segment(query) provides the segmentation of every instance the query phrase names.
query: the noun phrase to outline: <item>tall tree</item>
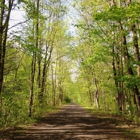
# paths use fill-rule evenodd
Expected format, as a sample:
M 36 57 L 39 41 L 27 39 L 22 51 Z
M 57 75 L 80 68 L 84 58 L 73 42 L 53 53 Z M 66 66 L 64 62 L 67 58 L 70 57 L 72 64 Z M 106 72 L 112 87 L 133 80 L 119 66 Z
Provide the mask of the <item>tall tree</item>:
M 0 96 L 2 93 L 3 84 L 4 76 L 4 66 L 5 62 L 6 46 L 7 40 L 8 30 L 10 18 L 11 11 L 14 5 L 14 0 L 10 0 L 8 1 L 2 0 L 0 3 Z
M 136 78 L 139 77 L 139 65 L 137 62 L 139 61 L 139 56 L 138 35 L 138 31 L 137 33 L 138 26 L 136 26 L 136 24 L 138 25 L 137 16 L 138 18 L 138 11 L 139 3 L 135 1 L 116 1 L 112 0 L 108 3 L 106 0 L 101 6 L 99 3 L 100 1 L 95 2 L 89 1 L 91 2 L 82 1 L 80 7 L 81 7 L 80 14 L 85 21 L 86 22 L 79 25 L 87 32 L 89 36 L 96 36 L 100 37 L 99 42 L 101 39 L 103 43 L 102 45 L 110 50 L 107 51 L 112 55 L 112 68 L 114 75 L 114 80 L 116 87 L 117 96 L 118 108 L 121 112 L 126 110 L 126 98 L 128 94 L 129 89 L 134 96 L 133 97 L 133 98 L 136 104 L 137 110 L 138 113 L 139 111 L 139 100 L 140 102 L 139 95 L 139 86 L 138 88 L 139 80 Z M 137 68 L 134 67 L 135 63 L 137 63 L 137 67 Z M 132 13 L 132 8 L 133 10 L 133 16 L 129 13 Z M 85 18 L 85 15 L 88 15 L 88 18 Z M 132 49 L 131 43 L 133 44 L 133 48 Z M 133 52 L 130 50 L 134 50 Z M 94 52 L 93 50 L 93 54 L 94 56 Z M 99 5 L 97 6 L 94 5 Z M 102 6 L 102 11 L 101 9 Z M 125 15 L 124 13 L 125 10 Z

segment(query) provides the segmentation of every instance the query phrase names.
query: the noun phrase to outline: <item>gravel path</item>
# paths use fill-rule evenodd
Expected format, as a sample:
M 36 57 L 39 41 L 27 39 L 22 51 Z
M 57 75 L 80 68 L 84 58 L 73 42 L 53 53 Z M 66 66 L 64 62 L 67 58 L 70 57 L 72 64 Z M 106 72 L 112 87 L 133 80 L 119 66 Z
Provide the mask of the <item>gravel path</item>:
M 22 134 L 16 134 L 14 138 L 11 139 L 18 140 L 129 140 L 126 135 L 120 131 L 119 131 L 115 128 L 115 124 L 112 123 L 107 119 L 99 117 L 96 117 L 87 112 L 85 109 L 78 105 L 74 103 L 72 103 L 72 104 L 64 106 L 60 111 L 47 117 L 46 117 L 40 122 L 32 126 L 28 127 L 28 129 Z

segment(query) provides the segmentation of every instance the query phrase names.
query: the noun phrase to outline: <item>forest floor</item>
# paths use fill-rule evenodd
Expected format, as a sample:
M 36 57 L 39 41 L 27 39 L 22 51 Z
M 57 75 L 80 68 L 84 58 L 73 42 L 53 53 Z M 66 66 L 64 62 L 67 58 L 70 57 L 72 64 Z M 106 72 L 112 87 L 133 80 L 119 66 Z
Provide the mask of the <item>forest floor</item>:
M 74 103 L 70 103 L 72 104 L 66 105 L 60 109 L 57 113 L 50 114 L 45 117 L 38 119 L 38 122 L 31 126 L 29 126 L 25 129 L 20 128 L 13 132 L 6 138 L 3 138 L 3 140 L 140 140 L 140 135 L 138 134 L 138 130 L 140 133 L 140 127 L 137 125 L 130 124 L 129 122 L 125 122 L 122 118 L 109 115 L 103 115 L 96 113 L 93 112 L 92 114 L 82 107 Z

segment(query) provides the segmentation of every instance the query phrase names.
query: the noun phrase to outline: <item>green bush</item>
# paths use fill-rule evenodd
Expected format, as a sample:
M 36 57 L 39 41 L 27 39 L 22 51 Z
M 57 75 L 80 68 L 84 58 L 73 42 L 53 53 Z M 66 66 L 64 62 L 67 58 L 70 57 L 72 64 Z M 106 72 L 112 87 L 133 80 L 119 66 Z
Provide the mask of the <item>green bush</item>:
M 67 95 L 64 99 L 65 104 L 66 103 L 70 103 L 72 101 Z

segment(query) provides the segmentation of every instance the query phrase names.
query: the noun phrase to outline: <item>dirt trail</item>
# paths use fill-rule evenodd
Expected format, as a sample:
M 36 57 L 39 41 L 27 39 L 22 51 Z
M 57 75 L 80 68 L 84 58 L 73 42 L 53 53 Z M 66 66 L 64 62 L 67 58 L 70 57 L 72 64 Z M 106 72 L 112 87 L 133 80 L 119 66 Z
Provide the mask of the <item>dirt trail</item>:
M 96 117 L 87 112 L 87 111 L 80 106 L 74 103 L 72 103 L 72 104 L 64 106 L 60 111 L 56 113 L 44 118 L 41 122 L 38 123 L 33 126 L 29 127 L 26 131 L 24 129 L 24 133 L 20 134 L 17 133 L 12 140 L 128 140 L 131 138 L 128 138 L 125 134 L 124 136 L 124 132 L 119 131 L 115 128 L 115 124 L 112 123 L 107 119 L 99 117 Z

